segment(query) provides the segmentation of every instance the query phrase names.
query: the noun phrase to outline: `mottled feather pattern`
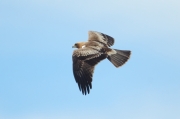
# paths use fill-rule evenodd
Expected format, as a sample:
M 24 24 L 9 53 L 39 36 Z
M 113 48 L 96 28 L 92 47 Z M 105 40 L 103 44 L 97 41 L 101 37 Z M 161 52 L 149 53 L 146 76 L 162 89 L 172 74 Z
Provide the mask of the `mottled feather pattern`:
M 83 48 L 76 50 L 74 50 L 73 55 L 73 56 L 77 56 L 77 57 L 81 56 L 85 56 L 93 54 L 97 54 L 100 52 L 91 48 L 89 48 L 85 47 L 87 48 Z
M 74 66 L 75 67 L 78 65 L 80 66 L 76 69 L 76 68 L 74 70 L 74 74 L 76 81 L 78 84 L 80 91 L 82 91 L 82 93 L 86 95 L 88 92 L 89 94 L 91 87 L 92 89 L 92 83 L 91 85 L 92 80 L 92 76 L 94 75 L 92 75 L 94 71 L 94 66 L 99 63 L 99 62 L 107 57 L 108 56 L 104 54 L 99 57 L 97 57 L 93 59 L 84 61 L 84 63 L 82 60 L 78 60 L 77 63 L 75 60 L 73 64 Z
M 78 59 L 73 57 L 73 70 L 74 76 L 76 80 L 76 81 L 78 84 L 80 91 L 82 91 L 83 95 L 84 94 L 90 93 L 89 92 L 92 87 L 92 83 L 91 85 L 92 79 L 92 75 L 94 68 L 95 67 L 93 67 L 87 63 L 83 62 L 82 60 L 78 60 Z
M 114 44 L 114 38 L 110 36 L 103 33 L 93 31 L 89 31 L 89 41 L 95 41 L 100 42 L 100 43 L 110 47 L 111 46 Z
M 114 38 L 111 37 L 111 36 L 101 33 L 101 34 L 104 38 L 104 39 L 109 47 L 113 45 L 114 43 Z
M 112 37 L 102 33 L 93 31 L 89 31 L 89 37 L 88 42 L 79 42 L 75 44 L 76 48 L 79 48 L 76 50 L 74 50 L 72 58 L 73 58 L 73 71 L 74 77 L 76 81 L 78 84 L 80 90 L 85 95 L 90 92 L 90 90 L 92 87 L 92 80 L 94 69 L 97 64 L 103 60 L 107 58 L 115 67 L 118 67 L 124 64 L 128 60 L 130 55 L 130 51 L 120 50 L 108 48 L 114 44 L 114 38 L 112 38 Z M 84 46 L 85 47 L 80 47 L 80 46 Z

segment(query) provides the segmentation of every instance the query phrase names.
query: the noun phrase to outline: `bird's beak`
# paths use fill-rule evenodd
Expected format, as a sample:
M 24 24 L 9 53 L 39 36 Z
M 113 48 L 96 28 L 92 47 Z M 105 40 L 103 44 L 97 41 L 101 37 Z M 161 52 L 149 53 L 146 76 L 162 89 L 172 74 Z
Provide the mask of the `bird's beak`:
M 72 48 L 78 48 L 76 46 L 72 46 Z

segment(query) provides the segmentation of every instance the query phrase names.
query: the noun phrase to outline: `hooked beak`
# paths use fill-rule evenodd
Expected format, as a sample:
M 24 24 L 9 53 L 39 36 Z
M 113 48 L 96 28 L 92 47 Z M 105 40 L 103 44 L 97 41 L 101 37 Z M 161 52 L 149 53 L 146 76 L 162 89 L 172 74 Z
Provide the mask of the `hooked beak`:
M 72 48 L 78 48 L 76 46 L 72 46 Z

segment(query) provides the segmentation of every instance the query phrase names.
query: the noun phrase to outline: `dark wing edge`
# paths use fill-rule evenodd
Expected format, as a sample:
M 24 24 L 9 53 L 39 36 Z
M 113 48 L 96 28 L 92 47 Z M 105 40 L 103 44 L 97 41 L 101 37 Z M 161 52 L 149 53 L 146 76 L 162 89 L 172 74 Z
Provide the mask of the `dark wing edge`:
M 110 47 L 110 46 L 114 45 L 114 38 L 106 34 L 99 32 L 94 31 L 90 31 L 88 32 L 89 36 L 89 41 L 92 40 L 98 41 L 99 42 L 104 43 Z
M 85 94 L 86 96 L 87 92 L 89 94 L 90 92 L 91 87 L 92 89 L 92 83 L 91 85 L 92 80 L 92 76 L 94 69 L 94 67 L 89 65 L 83 61 L 78 59 L 76 56 L 73 56 L 73 71 L 74 77 L 76 81 L 78 84 L 79 90 L 82 91 L 83 96 Z
M 114 43 L 114 38 L 110 36 L 103 33 L 100 34 L 105 38 L 106 41 L 107 39 L 107 44 L 109 47 L 113 45 Z
M 79 57 L 73 56 L 73 71 L 74 77 L 76 81 L 78 84 L 80 91 L 81 91 L 83 92 L 81 93 L 86 95 L 88 92 L 88 94 L 90 93 L 90 89 L 92 89 L 92 84 L 91 84 L 94 71 L 95 65 L 96 65 L 101 61 L 106 58 L 107 58 L 107 54 L 103 54 L 98 57 L 88 60 L 81 60 L 77 58 Z

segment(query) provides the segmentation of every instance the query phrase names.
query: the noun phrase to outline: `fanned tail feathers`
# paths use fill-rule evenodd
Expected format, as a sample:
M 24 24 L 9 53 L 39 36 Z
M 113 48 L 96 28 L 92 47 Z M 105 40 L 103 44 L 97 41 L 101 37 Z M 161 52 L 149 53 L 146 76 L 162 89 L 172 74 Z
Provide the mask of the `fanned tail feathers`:
M 119 67 L 126 63 L 130 57 L 131 53 L 131 51 L 125 50 L 121 50 L 113 49 L 118 53 L 110 55 L 106 58 L 114 65 L 114 66 L 118 68 Z

